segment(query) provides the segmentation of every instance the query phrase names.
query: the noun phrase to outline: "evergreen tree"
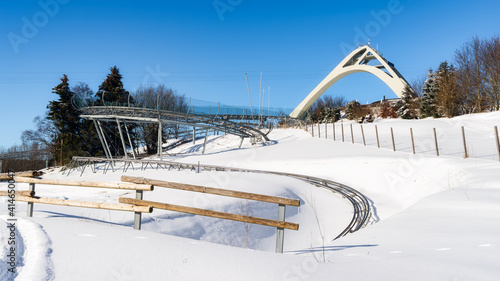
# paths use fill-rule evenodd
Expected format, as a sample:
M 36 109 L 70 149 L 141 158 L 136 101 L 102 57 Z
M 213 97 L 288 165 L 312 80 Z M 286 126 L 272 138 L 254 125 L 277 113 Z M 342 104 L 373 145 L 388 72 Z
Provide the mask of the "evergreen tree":
M 103 83 L 99 87 L 98 91 L 96 94 L 96 98 L 102 102 L 109 102 L 123 104 L 133 103 L 133 100 L 129 92 L 125 90 L 122 81 L 122 76 L 120 73 L 118 68 L 115 66 L 110 68 L 111 73 L 107 75 L 107 76 Z
M 76 156 L 80 152 L 79 147 L 80 142 L 79 131 L 79 114 L 77 109 L 72 104 L 73 92 L 70 90 L 68 77 L 64 74 L 59 85 L 53 88 L 53 92 L 59 96 L 59 99 L 55 101 L 50 101 L 47 107 L 49 110 L 47 119 L 52 121 L 56 131 L 57 136 L 53 136 L 56 148 L 54 157 L 57 162 L 68 163 L 72 156 Z
M 441 117 L 437 109 L 437 104 L 436 99 L 438 88 L 435 76 L 431 68 L 429 71 L 428 78 L 425 82 L 422 91 L 422 100 L 420 110 L 420 114 L 421 118 L 433 117 L 436 118 Z
M 357 101 L 350 101 L 346 106 L 345 111 L 345 115 L 347 119 L 352 120 L 359 118 L 362 116 L 362 111 L 360 103 Z
M 123 78 L 116 66 L 110 67 L 110 73 L 99 87 L 98 91 L 95 95 L 97 100 L 95 104 L 99 104 L 126 105 L 134 103 L 134 101 L 129 92 L 124 89 L 122 78 Z M 119 134 L 119 129 L 116 124 L 107 122 L 101 125 L 107 136 L 107 141 L 113 155 L 125 155 Z M 133 144 L 135 147 L 136 140 L 135 125 L 127 124 L 128 131 L 130 132 L 130 137 Z M 121 130 L 125 131 L 123 122 Z
M 412 89 L 407 85 L 406 85 L 402 93 L 402 97 L 400 101 L 399 100 L 396 106 L 398 108 L 396 112 L 398 116 L 402 118 L 403 119 L 412 119 L 416 118 L 416 114 L 414 109 L 413 107 L 414 101 L 413 103 L 413 98 L 415 95 Z

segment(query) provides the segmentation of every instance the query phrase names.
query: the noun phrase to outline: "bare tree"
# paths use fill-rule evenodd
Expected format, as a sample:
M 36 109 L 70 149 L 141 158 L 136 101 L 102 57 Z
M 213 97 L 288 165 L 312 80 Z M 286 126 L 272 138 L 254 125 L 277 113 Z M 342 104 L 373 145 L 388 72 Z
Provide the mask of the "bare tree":
M 484 41 L 482 45 L 480 56 L 480 60 L 482 63 L 484 71 L 484 75 L 486 82 L 487 86 L 488 98 L 490 105 L 491 109 L 496 111 L 500 110 L 500 39 L 498 35 L 489 40 Z
M 157 86 L 142 86 L 137 90 L 133 96 L 136 106 L 161 110 L 180 112 L 187 112 L 188 106 L 184 95 L 180 95 L 174 90 L 163 85 L 159 85 Z M 158 132 L 159 126 L 155 123 L 150 123 L 148 124 L 142 124 L 138 126 L 139 138 L 140 142 L 146 147 L 147 154 L 152 154 L 157 153 L 158 143 Z M 184 126 L 173 124 L 166 124 L 162 127 L 162 131 L 161 133 L 163 138 L 169 135 L 174 135 L 177 139 L 180 133 L 185 130 Z

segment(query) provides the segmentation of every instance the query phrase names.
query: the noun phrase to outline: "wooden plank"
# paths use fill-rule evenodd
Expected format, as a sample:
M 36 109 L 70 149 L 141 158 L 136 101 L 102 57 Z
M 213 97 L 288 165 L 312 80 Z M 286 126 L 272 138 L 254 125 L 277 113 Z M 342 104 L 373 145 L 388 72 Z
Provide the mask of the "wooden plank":
M 41 179 L 18 177 L 14 177 L 14 180 L 18 183 L 31 183 L 40 184 L 55 185 L 78 186 L 86 187 L 107 188 L 114 189 L 135 190 L 151 191 L 155 188 L 153 185 L 143 184 L 135 184 L 127 183 L 119 182 L 121 183 L 105 182 L 78 181 L 69 180 L 53 179 Z
M 16 171 L 15 176 L 22 177 L 35 177 L 42 176 L 44 173 L 40 171 L 26 171 L 24 172 L 17 172 Z M 9 179 L 10 179 L 8 173 L 1 173 L 0 176 L 0 181 L 5 181 Z
M 161 187 L 183 190 L 217 195 L 246 199 L 258 201 L 288 205 L 293 206 L 300 206 L 300 200 L 296 199 L 292 199 L 251 193 L 222 189 L 201 186 L 165 181 L 150 179 L 139 177 L 134 177 L 122 175 L 121 180 L 125 182 L 129 182 L 139 184 L 148 184 Z
M 16 190 L 15 193 L 16 197 L 19 196 L 33 196 L 35 195 L 35 191 L 20 191 Z M 8 191 L 0 191 L 0 196 L 9 196 L 9 195 Z
M 292 223 L 274 220 L 253 217 L 209 210 L 176 205 L 150 201 L 128 198 L 120 197 L 119 200 L 120 203 L 131 204 L 142 206 L 151 206 L 154 208 L 167 210 L 191 214 L 198 215 L 243 222 L 262 225 L 283 228 L 294 230 L 298 230 L 299 225 L 295 223 Z
M 68 206 L 73 207 L 81 207 L 88 208 L 103 209 L 121 211 L 127 211 L 147 213 L 151 213 L 154 209 L 150 206 L 139 206 L 119 204 L 94 202 L 82 201 L 69 200 L 49 198 L 31 197 L 19 196 L 21 197 L 16 197 L 16 201 L 28 202 L 37 203 L 47 204 Z

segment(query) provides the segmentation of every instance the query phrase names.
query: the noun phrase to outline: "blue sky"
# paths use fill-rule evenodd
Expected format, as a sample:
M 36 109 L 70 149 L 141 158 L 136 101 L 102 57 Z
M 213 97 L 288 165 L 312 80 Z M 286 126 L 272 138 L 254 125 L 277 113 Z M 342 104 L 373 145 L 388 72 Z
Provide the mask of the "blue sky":
M 0 148 L 22 143 L 20 137 L 22 130 L 33 129 L 33 119 L 38 115 L 44 115 L 49 101 L 58 97 L 50 92 L 63 74 L 68 74 L 71 86 L 81 81 L 87 83 L 95 92 L 112 65 L 118 66 L 123 75 L 126 89 L 133 92 L 141 83 L 162 83 L 193 99 L 229 104 L 249 106 L 245 77 L 246 72 L 249 77 L 253 104 L 258 104 L 259 76 L 262 71 L 264 89 L 271 88 L 271 107 L 293 108 L 347 55 L 345 46 L 355 46 L 367 37 L 403 75 L 410 82 L 445 60 L 452 61 L 455 50 L 475 35 L 481 38 L 489 38 L 500 33 L 499 1 L 424 1 L 408 0 L 360 1 L 274 1 L 254 0 L 160 1 L 52 0 L 30 1 L 0 1 Z M 368 74 L 354 74 L 344 78 L 326 92 L 331 95 L 341 95 L 364 103 L 396 96 L 382 82 Z

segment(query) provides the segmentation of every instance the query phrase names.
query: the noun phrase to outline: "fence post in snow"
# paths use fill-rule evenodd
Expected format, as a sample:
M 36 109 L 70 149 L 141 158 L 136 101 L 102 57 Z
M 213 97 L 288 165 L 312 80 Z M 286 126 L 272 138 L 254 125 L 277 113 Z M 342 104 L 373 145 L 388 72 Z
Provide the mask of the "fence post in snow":
M 433 131 L 435 143 L 436 152 L 436 156 L 440 156 L 439 155 L 438 140 L 437 139 L 436 128 L 433 128 Z
M 344 142 L 344 132 L 343 123 L 341 123 L 342 137 L 342 142 Z
M 380 148 L 380 144 L 379 140 L 378 129 L 377 125 L 375 125 L 376 138 L 377 142 L 377 147 Z
M 361 126 L 361 130 L 363 141 L 364 146 L 366 146 L 366 143 L 364 133 L 363 126 L 361 123 L 360 128 Z
M 414 141 L 413 132 L 412 128 L 410 128 L 411 142 L 412 144 L 413 154 L 415 154 L 415 148 Z
M 461 127 L 462 133 L 463 142 L 464 148 L 464 158 L 468 158 L 467 146 L 466 145 L 465 131 L 464 126 Z
M 27 217 L 33 217 L 33 213 L 34 203 L 32 202 L 28 202 L 27 205 Z M 35 191 L 35 183 L 29 183 L 29 191 Z
M 207 129 L 205 135 L 204 143 L 203 146 L 202 155 L 204 155 L 207 141 L 207 138 L 209 133 L 209 129 Z
M 318 130 L 318 138 L 321 138 L 320 127 L 320 123 L 319 120 L 317 124 Z
M 353 130 L 352 125 L 351 123 L 350 126 L 351 138 L 353 145 L 354 143 Z
M 327 131 L 328 127 L 327 129 L 328 122 L 325 122 L 325 139 L 327 139 L 327 133 L 328 129 Z
M 314 123 L 311 124 L 311 129 L 312 137 L 314 137 Z
M 390 131 L 391 129 L 391 134 L 393 149 L 393 151 L 396 151 L 395 143 L 394 138 L 393 129 L 391 126 Z
M 497 126 L 494 126 L 495 135 L 496 141 L 497 151 L 499 160 L 500 162 L 500 142 L 499 137 L 498 130 Z
M 277 230 L 276 243 L 276 253 L 283 253 L 284 241 L 284 228 L 279 228 L 278 226 Z M 285 221 L 285 217 L 286 205 L 282 204 L 279 204 L 278 211 L 278 221 Z
M 142 213 L 140 212 L 135 212 L 134 215 L 134 229 L 139 230 L 141 229 L 141 225 Z M 143 199 L 143 191 L 141 190 L 136 190 L 136 199 L 141 200 Z
M 335 141 L 336 136 L 335 135 L 335 120 L 332 125 L 333 127 L 333 140 Z

